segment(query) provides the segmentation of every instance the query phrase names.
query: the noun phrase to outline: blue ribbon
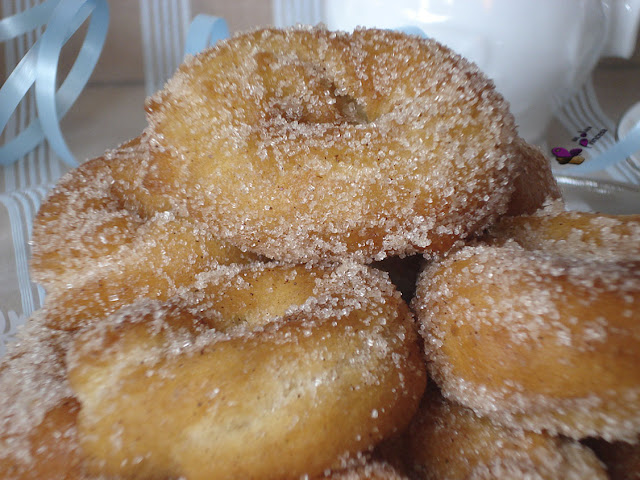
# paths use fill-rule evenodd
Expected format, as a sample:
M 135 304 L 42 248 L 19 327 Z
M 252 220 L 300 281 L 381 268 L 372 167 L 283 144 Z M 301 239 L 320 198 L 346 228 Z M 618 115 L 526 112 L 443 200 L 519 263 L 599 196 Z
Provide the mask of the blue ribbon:
M 6 41 L 26 33 L 46 24 L 47 28 L 19 63 L 0 90 L 0 132 L 4 129 L 20 102 L 35 82 L 35 98 L 38 117 L 12 140 L 0 148 L 0 165 L 6 166 L 20 159 L 46 138 L 57 155 L 70 167 L 79 164 L 70 151 L 62 135 L 59 123 L 83 90 L 94 68 L 105 41 L 109 19 L 109 9 L 107 0 L 47 0 L 40 5 L 0 21 L 0 41 Z M 91 17 L 86 36 L 75 62 L 60 88 L 56 91 L 57 66 L 62 48 L 67 41 L 89 17 Z
M 223 18 L 200 14 L 195 17 L 191 23 L 187 35 L 184 51 L 185 55 L 194 55 L 200 52 L 209 46 L 213 45 L 219 40 L 229 37 L 229 30 L 226 22 Z

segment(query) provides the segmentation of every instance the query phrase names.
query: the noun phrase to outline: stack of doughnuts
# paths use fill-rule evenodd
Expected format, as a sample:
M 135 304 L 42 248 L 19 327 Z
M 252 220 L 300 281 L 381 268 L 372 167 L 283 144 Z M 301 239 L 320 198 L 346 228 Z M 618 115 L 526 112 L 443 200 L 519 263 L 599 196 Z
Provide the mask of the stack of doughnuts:
M 146 102 L 148 126 L 139 136 L 66 174 L 44 202 L 33 227 L 31 273 L 47 290 L 46 304 L 29 319 L 0 365 L 0 477 L 10 479 L 236 479 L 328 478 L 343 479 L 486 478 L 608 478 L 604 465 L 579 439 L 596 436 L 606 441 L 635 441 L 640 430 L 640 379 L 632 367 L 638 356 L 639 219 L 565 213 L 545 155 L 519 138 L 506 103 L 479 69 L 436 42 L 392 31 L 359 29 L 350 34 L 300 26 L 291 30 L 265 29 L 239 34 L 185 61 L 165 87 Z

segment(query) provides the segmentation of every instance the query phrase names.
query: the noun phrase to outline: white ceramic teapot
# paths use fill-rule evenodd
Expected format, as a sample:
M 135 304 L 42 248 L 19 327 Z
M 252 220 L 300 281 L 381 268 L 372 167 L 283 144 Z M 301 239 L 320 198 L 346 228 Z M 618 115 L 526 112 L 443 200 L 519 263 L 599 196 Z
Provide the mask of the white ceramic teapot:
M 392 2 L 379 0 L 326 0 L 323 5 L 322 18 L 330 29 L 350 30 L 358 26 L 375 26 L 384 28 L 419 29 L 427 36 L 435 38 L 476 63 L 496 83 L 496 87 L 510 103 L 522 136 L 530 142 L 540 143 L 556 108 L 584 83 L 600 58 L 604 56 L 630 57 L 635 49 L 640 12 L 640 0 L 396 0 Z

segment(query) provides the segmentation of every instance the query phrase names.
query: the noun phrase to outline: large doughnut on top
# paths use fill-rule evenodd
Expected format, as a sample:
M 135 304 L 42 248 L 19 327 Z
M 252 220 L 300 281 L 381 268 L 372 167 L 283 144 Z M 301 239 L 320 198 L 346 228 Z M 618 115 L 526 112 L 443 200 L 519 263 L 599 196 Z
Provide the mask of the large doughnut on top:
M 351 34 L 316 28 L 302 28 L 285 30 L 267 29 L 238 35 L 186 61 L 162 91 L 148 100 L 148 141 L 163 153 L 159 163 L 174 161 L 173 195 L 189 199 L 194 214 L 206 219 L 217 235 L 236 245 L 279 260 L 299 261 L 348 256 L 364 262 L 394 254 L 446 252 L 454 242 L 487 225 L 505 207 L 512 190 L 515 126 L 507 106 L 490 81 L 471 64 L 434 41 L 385 30 L 357 30 Z

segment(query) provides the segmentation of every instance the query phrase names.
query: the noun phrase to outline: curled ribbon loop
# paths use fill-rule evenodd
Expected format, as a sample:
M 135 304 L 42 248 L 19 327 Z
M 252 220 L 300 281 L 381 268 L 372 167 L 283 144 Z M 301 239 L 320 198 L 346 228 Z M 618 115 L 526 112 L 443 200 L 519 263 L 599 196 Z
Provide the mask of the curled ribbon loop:
M 6 41 L 46 24 L 46 30 L 22 59 L 0 89 L 0 132 L 4 129 L 19 103 L 35 83 L 35 100 L 38 117 L 14 138 L 0 148 L 0 165 L 6 166 L 20 159 L 46 138 L 54 151 L 69 167 L 79 164 L 70 151 L 62 135 L 59 122 L 75 101 L 88 81 L 97 61 L 105 41 L 109 19 L 109 10 L 107 0 L 46 0 L 42 4 L 0 21 L 0 41 Z M 60 88 L 56 90 L 57 66 L 61 51 L 68 40 L 90 16 L 91 17 L 86 36 L 75 62 Z
M 229 30 L 226 21 L 219 17 L 200 14 L 195 17 L 191 23 L 187 35 L 184 51 L 185 55 L 195 55 L 209 46 L 213 45 L 219 40 L 229 37 Z

